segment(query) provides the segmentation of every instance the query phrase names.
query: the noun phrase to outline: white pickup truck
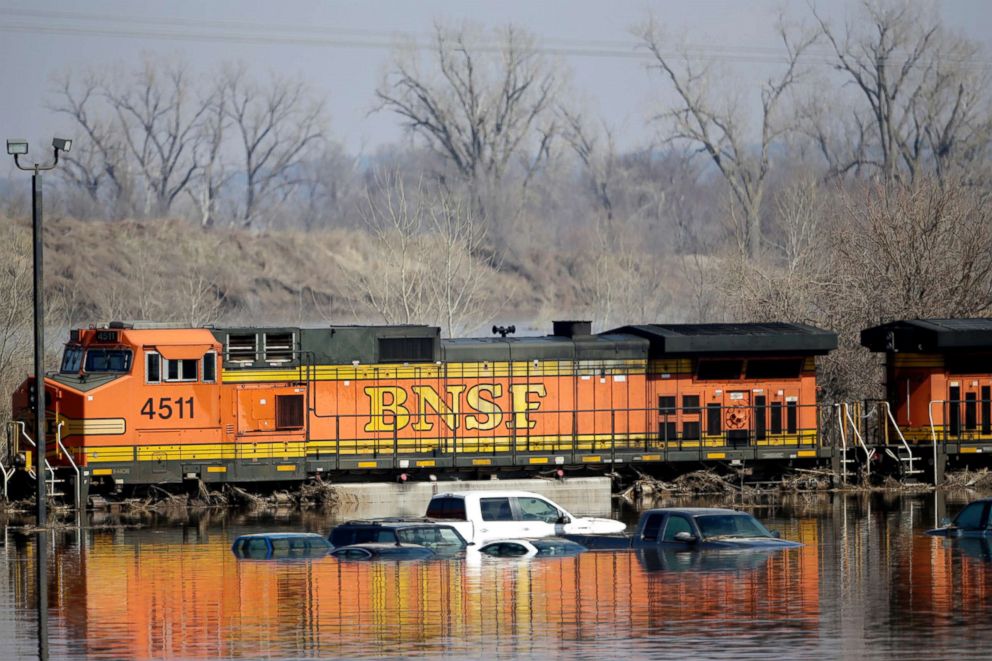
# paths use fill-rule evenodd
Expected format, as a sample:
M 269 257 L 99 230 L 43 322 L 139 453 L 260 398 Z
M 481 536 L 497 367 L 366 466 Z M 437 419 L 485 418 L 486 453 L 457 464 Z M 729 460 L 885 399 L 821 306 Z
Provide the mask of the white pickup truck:
M 442 520 L 456 528 L 467 541 L 478 544 L 497 539 L 545 537 L 566 534 L 607 534 L 621 532 L 627 527 L 624 523 L 611 519 L 573 516 L 558 505 L 538 494 L 524 491 L 485 491 L 474 491 L 440 493 L 432 497 L 427 509 L 426 516 L 432 519 Z

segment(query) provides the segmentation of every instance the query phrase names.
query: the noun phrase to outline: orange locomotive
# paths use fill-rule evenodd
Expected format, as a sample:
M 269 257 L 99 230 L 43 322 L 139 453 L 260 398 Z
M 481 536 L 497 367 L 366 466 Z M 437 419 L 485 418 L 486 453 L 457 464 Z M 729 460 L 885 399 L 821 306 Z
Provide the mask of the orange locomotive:
M 590 467 L 628 463 L 722 460 L 789 460 L 830 456 L 818 443 L 815 359 L 836 346 L 835 334 L 799 324 L 646 325 L 625 327 L 593 336 L 588 322 L 556 322 L 553 336 L 441 339 L 437 328 L 422 326 L 338 326 L 327 328 L 141 328 L 122 323 L 72 331 L 59 372 L 46 378 L 48 464 L 79 484 L 81 496 L 94 484 L 109 486 L 174 483 L 189 479 L 235 482 L 301 480 L 318 473 L 361 474 L 378 471 L 482 474 L 506 470 Z M 14 394 L 15 432 L 24 463 L 31 466 L 31 379 Z
M 891 407 L 891 418 L 883 430 L 888 435 L 888 443 L 894 446 L 899 435 L 910 445 L 936 445 L 944 453 L 959 460 L 988 452 L 992 443 L 992 319 L 953 319 L 899 320 L 862 330 L 861 343 L 872 351 L 885 354 L 887 405 Z

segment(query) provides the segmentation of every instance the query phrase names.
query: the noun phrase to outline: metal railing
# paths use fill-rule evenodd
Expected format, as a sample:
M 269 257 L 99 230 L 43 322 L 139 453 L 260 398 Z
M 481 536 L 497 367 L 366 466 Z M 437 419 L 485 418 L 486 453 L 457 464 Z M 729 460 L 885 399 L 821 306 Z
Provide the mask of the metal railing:
M 42 477 L 48 485 L 54 485 L 55 479 L 55 471 L 48 460 L 47 456 L 38 458 L 44 461 L 44 466 L 41 471 Z M 20 428 L 20 437 L 22 437 L 33 447 L 38 448 L 35 442 L 26 432 L 25 422 L 21 421 L 15 421 L 12 423 Z M 34 466 L 41 467 L 40 461 L 36 460 Z M 37 470 L 31 475 L 37 479 Z M 46 471 L 50 474 L 50 478 L 46 476 Z
M 489 412 L 471 411 L 419 412 L 415 410 L 390 411 L 372 418 L 367 412 L 320 415 L 325 428 L 312 432 L 311 443 L 315 443 L 321 453 L 378 456 L 412 454 L 490 454 L 548 452 L 605 452 L 628 451 L 642 452 L 695 449 L 729 449 L 776 447 L 816 448 L 823 445 L 819 431 L 819 405 L 774 403 L 766 406 L 704 406 L 655 408 L 551 409 Z

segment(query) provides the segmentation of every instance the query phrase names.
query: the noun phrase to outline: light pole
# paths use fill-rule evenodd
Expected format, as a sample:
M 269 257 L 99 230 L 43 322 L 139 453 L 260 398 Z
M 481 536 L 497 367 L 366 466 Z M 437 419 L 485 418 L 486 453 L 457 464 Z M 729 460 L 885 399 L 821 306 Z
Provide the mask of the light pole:
M 44 356 L 43 295 L 42 182 L 41 171 L 53 169 L 57 165 L 60 151 L 68 153 L 71 148 L 71 140 L 55 138 L 52 142 L 54 157 L 52 164 L 42 165 L 36 163 L 32 166 L 25 166 L 20 163 L 19 157 L 28 154 L 28 144 L 27 140 L 7 139 L 7 153 L 14 156 L 15 165 L 21 170 L 33 172 L 32 179 L 33 259 L 34 337 L 35 409 L 35 439 L 37 454 L 36 466 L 37 484 L 37 526 L 42 527 L 47 526 L 45 415 Z

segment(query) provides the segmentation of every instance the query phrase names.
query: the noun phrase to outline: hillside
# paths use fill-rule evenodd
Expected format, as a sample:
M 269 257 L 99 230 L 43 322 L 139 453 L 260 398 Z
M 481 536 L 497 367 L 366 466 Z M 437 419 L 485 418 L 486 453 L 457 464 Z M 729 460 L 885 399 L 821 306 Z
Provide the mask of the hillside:
M 385 321 L 367 302 L 368 296 L 362 276 L 389 269 L 370 237 L 360 230 L 250 232 L 233 229 L 205 229 L 178 219 L 112 222 L 51 218 L 45 220 L 45 291 L 54 319 L 70 326 L 114 319 L 142 319 L 196 323 L 289 323 L 293 324 L 348 323 L 381 323 Z M 477 310 L 479 322 L 546 320 L 547 316 L 575 310 L 582 295 L 567 257 L 542 254 L 539 274 L 507 260 L 487 274 L 488 310 Z M 0 254 L 12 268 L 30 269 L 30 225 L 29 220 L 2 218 L 3 239 Z M 13 287 L 30 300 L 30 272 Z

